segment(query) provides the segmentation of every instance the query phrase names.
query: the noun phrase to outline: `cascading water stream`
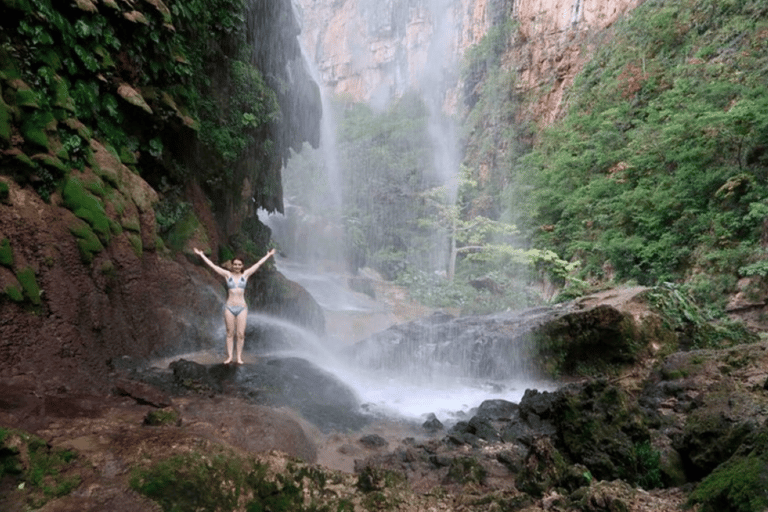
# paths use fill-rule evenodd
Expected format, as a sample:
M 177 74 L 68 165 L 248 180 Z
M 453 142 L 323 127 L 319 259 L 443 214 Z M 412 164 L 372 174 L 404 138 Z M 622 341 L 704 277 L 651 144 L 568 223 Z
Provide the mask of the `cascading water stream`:
M 525 353 L 500 353 L 497 347 L 465 339 L 450 331 L 425 329 L 413 339 L 379 337 L 378 342 L 354 344 L 361 339 L 350 325 L 377 320 L 376 326 L 368 325 L 361 330 L 369 335 L 403 320 L 392 314 L 393 305 L 348 289 L 348 277 L 343 271 L 343 232 L 340 221 L 345 207 L 339 191 L 343 190 L 336 146 L 336 129 L 327 90 L 317 67 L 303 52 L 310 74 L 320 86 L 323 108 L 323 119 L 320 151 L 311 153 L 322 161 L 316 165 L 326 171 L 322 181 L 305 183 L 298 195 L 309 199 L 307 207 L 290 204 L 290 196 L 286 202 L 286 216 L 260 214 L 261 221 L 272 228 L 274 240 L 292 259 L 275 258 L 279 272 L 308 290 L 325 312 L 329 335 L 322 339 L 304 330 L 261 315 L 249 314 L 250 332 L 262 331 L 260 339 L 280 341 L 259 347 L 270 357 L 300 357 L 333 375 L 354 391 L 366 411 L 418 421 L 431 412 L 447 422 L 491 397 L 518 402 L 527 387 L 548 388 L 546 384 L 534 381 L 525 370 Z M 434 152 L 431 181 L 445 186 L 449 201 L 455 201 L 460 158 L 455 123 L 444 110 L 448 82 L 454 80 L 458 63 L 451 45 L 455 0 L 430 0 L 418 5 L 422 16 L 432 24 L 432 39 L 422 68 L 411 70 L 411 76 L 404 77 L 405 64 L 393 66 L 391 85 L 381 84 L 370 95 L 381 101 L 381 90 L 390 101 L 409 87 L 418 91 L 429 111 L 428 129 Z M 446 235 L 436 232 L 433 237 L 433 252 L 429 272 L 446 268 L 448 256 Z M 494 358 L 512 360 L 503 370 L 494 365 Z M 365 3 L 369 11 L 378 12 L 385 6 Z M 485 374 L 477 369 L 490 367 L 494 370 Z M 297 20 L 302 15 L 294 3 Z

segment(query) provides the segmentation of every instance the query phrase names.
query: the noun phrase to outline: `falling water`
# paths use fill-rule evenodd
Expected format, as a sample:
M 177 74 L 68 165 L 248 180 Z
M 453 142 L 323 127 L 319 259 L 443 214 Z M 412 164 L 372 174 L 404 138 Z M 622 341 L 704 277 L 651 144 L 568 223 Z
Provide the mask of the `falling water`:
M 334 375 L 353 390 L 367 410 L 416 420 L 432 412 L 448 422 L 461 411 L 467 411 L 489 398 L 500 398 L 518 402 L 527 387 L 547 388 L 545 384 L 532 382 L 525 372 L 493 380 L 464 371 L 467 361 L 430 357 L 411 357 L 406 365 L 396 362 L 371 364 L 376 355 L 365 357 L 353 356 L 348 348 L 360 339 L 353 337 L 342 326 L 363 319 L 378 318 L 380 331 L 397 321 L 390 304 L 350 290 L 343 264 L 327 264 L 343 258 L 343 235 L 341 220 L 344 210 L 336 144 L 336 130 L 328 89 L 323 83 L 315 63 L 307 59 L 310 73 L 320 86 L 323 100 L 323 118 L 320 150 L 306 152 L 325 173 L 321 181 L 305 183 L 312 201 L 311 210 L 286 198 L 286 216 L 260 215 L 261 220 L 273 229 L 273 237 L 291 259 L 276 258 L 277 267 L 286 277 L 306 288 L 326 313 L 329 335 L 323 338 L 281 321 L 254 314 L 249 315 L 250 336 L 274 341 L 258 348 L 271 356 L 302 357 Z M 450 200 L 455 200 L 460 156 L 454 121 L 445 110 L 447 88 L 456 84 L 455 49 L 450 45 L 455 24 L 453 9 L 455 0 L 430 0 L 420 4 L 432 24 L 432 36 L 424 65 L 409 76 L 407 66 L 396 65 L 389 83 L 373 87 L 369 97 L 373 100 L 384 101 L 404 92 L 406 85 L 420 91 L 429 111 L 429 134 L 434 150 L 434 171 L 440 183 L 445 186 Z M 447 240 L 435 233 L 432 269 L 445 269 L 447 260 Z M 439 338 L 422 340 L 424 354 L 443 344 L 452 342 L 450 333 L 441 333 Z M 367 4 L 370 9 L 396 9 L 402 2 Z M 459 351 L 451 356 L 457 359 L 469 357 Z M 296 155 L 297 161 L 308 156 Z

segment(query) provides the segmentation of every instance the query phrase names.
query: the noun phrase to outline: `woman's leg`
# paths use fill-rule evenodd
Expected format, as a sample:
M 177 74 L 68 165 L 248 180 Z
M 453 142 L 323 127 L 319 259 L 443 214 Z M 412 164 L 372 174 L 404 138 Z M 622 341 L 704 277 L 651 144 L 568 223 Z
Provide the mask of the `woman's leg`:
M 238 364 L 243 364 L 242 356 L 242 352 L 244 344 L 245 331 L 246 327 L 247 319 L 247 307 L 242 311 L 241 311 L 235 319 L 236 321 L 236 335 L 237 341 L 236 354 L 237 358 L 236 360 Z
M 233 340 L 235 331 L 236 323 L 236 317 L 225 307 L 224 312 L 226 331 L 226 345 L 228 358 L 224 362 L 224 364 L 228 364 L 232 361 L 233 351 Z

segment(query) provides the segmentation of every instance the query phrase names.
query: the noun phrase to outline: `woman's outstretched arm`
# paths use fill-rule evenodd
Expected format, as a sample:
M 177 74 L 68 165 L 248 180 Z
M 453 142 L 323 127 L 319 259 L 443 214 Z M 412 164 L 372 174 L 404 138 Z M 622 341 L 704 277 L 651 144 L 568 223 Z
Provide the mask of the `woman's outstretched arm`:
M 193 248 L 193 251 L 200 256 L 205 263 L 209 266 L 218 274 L 227 279 L 230 275 L 230 272 L 218 266 L 211 261 L 202 251 L 197 248 Z
M 275 249 L 271 249 L 266 255 L 253 265 L 243 272 L 244 277 L 247 279 L 261 267 L 270 257 L 274 255 L 276 251 Z

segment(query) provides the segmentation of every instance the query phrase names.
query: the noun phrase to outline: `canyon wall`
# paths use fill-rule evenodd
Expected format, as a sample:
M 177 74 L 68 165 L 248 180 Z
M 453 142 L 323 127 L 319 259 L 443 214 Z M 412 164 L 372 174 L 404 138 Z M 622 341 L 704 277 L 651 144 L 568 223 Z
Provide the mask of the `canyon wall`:
M 323 85 L 337 95 L 380 105 L 408 89 L 437 88 L 442 91 L 444 111 L 456 113 L 461 105 L 460 65 L 462 57 L 468 48 L 478 43 L 491 27 L 511 18 L 517 21 L 516 45 L 505 61 L 518 69 L 521 92 L 539 91 L 540 99 L 534 109 L 537 117 L 549 121 L 557 115 L 563 92 L 572 81 L 584 58 L 584 45 L 589 36 L 609 26 L 620 16 L 638 5 L 642 0 L 339 0 L 332 2 L 317 0 L 298 0 L 303 44 L 308 58 L 316 63 Z

